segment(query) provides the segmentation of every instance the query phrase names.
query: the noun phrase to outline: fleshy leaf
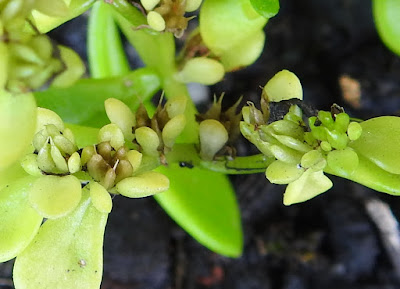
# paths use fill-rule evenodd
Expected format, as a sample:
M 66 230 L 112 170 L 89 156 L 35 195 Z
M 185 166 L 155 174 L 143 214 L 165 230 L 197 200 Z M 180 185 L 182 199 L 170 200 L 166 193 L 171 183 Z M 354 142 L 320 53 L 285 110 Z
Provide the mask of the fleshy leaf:
M 249 0 L 207 0 L 202 3 L 200 14 L 200 31 L 202 38 L 209 49 L 210 48 L 215 55 L 220 55 L 229 50 L 240 43 L 245 39 L 262 29 L 267 20 L 255 11 Z
M 105 112 L 104 101 L 109 98 L 113 97 L 121 100 L 134 110 L 141 102 L 149 98 L 158 90 L 160 83 L 158 76 L 151 69 L 143 68 L 121 77 L 108 78 L 102 79 L 83 79 L 77 82 L 71 87 L 61 89 L 57 88 L 51 88 L 45 91 L 35 92 L 35 95 L 38 105 L 55 111 L 65 122 L 93 127 L 100 127 L 110 122 L 109 121 Z
M 357 154 L 354 150 L 350 148 L 347 148 L 343 150 L 334 150 L 328 153 L 327 158 L 327 163 L 329 167 L 334 168 L 332 169 L 336 171 L 340 171 L 342 170 L 346 172 L 351 174 L 357 167 L 359 163 L 359 160 Z
M 319 171 L 315 172 L 309 169 L 298 179 L 288 185 L 285 192 L 283 201 L 284 205 L 291 205 L 297 203 L 303 202 L 309 200 L 326 191 L 330 189 L 333 185 L 331 180 L 323 174 L 323 171 Z
M 400 19 L 400 2 L 397 0 L 373 0 L 373 14 L 376 27 L 381 38 L 387 47 L 400 56 L 400 22 L 397 20 Z
M 28 202 L 28 190 L 36 178 L 29 176 L 28 177 L 22 178 L 12 183 L 0 191 L 0 262 L 4 262 L 13 258 L 23 250 L 24 250 L 34 237 L 38 230 L 42 221 L 42 217 L 32 208 Z
M 82 201 L 75 211 L 66 217 L 56 220 L 48 220 L 40 229 L 37 235 L 29 246 L 18 256 L 14 266 L 14 281 L 15 287 L 20 289 L 43 288 L 60 288 L 89 289 L 99 289 L 102 277 L 103 255 L 102 251 L 103 243 L 103 236 L 108 214 L 101 213 L 91 205 L 90 199 L 86 190 Z
M 259 14 L 268 19 L 276 15 L 279 11 L 280 6 L 279 4 L 279 0 L 250 0 L 251 3 L 253 7 Z
M 171 181 L 169 190 L 163 193 L 156 195 L 155 198 L 168 214 L 183 228 L 203 245 L 216 252 L 223 255 L 234 257 L 240 256 L 242 252 L 243 240 L 239 208 L 232 188 L 228 178 L 224 175 L 210 171 L 194 168 L 190 169 L 186 168 L 181 168 L 176 165 L 171 165 L 167 168 L 161 167 L 156 170 L 167 176 Z
M 378 166 L 392 174 L 400 174 L 400 117 L 390 116 L 383 116 L 381 117 L 376 117 L 360 123 L 362 130 L 362 134 L 357 140 L 350 143 L 349 144 L 357 153 L 362 155 Z

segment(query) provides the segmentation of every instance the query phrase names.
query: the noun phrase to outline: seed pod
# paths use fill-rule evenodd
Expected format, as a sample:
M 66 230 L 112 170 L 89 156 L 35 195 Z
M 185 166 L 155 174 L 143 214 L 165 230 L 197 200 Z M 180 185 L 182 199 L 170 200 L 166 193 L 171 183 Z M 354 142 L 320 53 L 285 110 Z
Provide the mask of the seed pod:
M 136 121 L 135 116 L 127 105 L 121 101 L 114 98 L 110 98 L 105 101 L 105 108 L 107 115 L 111 122 L 116 124 L 120 128 L 123 133 L 125 138 L 130 141 L 134 140 L 134 136 L 132 132 L 132 128 L 136 125 Z
M 133 174 L 136 170 L 137 171 L 141 164 L 142 158 L 142 154 L 139 152 L 135 150 L 131 150 L 127 152 L 127 159 L 130 163 L 132 167 L 133 171 Z
M 182 132 L 185 127 L 186 123 L 186 119 L 184 115 L 182 114 L 177 116 L 176 116 L 167 122 L 162 131 L 162 137 L 164 144 L 167 148 L 172 148 L 174 144 L 176 139 Z
M 74 152 L 70 157 L 68 160 L 68 169 L 71 174 L 73 174 L 81 170 L 81 159 L 79 154 L 77 153 L 79 152 Z
M 200 123 L 199 127 L 200 147 L 201 145 L 200 154 L 201 158 L 205 160 L 212 160 L 217 152 L 222 149 L 228 140 L 228 133 L 224 126 L 220 122 L 216 120 L 211 119 L 207 119 Z
M 166 27 L 166 24 L 164 18 L 158 13 L 154 11 L 150 11 L 147 15 L 147 22 L 150 27 L 156 31 L 164 31 Z
M 263 97 L 272 102 L 278 102 L 283 100 L 287 100 L 295 98 L 302 100 L 303 98 L 303 94 L 302 87 L 300 81 L 297 76 L 293 73 L 287 70 L 282 70 L 276 74 L 271 78 L 263 89 Z
M 351 122 L 348 127 L 347 130 L 347 134 L 349 138 L 349 140 L 354 141 L 360 138 L 360 137 L 362 133 L 362 128 L 360 124 L 356 122 Z
M 125 144 L 124 136 L 120 128 L 115 124 L 109 124 L 102 127 L 99 132 L 98 137 L 99 142 L 110 142 L 111 146 L 116 150 L 118 150 L 118 149 Z
M 119 193 L 127 197 L 134 198 L 140 198 L 156 194 L 165 191 L 169 188 L 169 181 L 167 177 L 162 174 L 157 172 L 149 171 L 134 177 L 130 177 L 123 180 L 116 184 L 116 188 Z
M 59 131 L 64 131 L 64 124 L 61 118 L 54 112 L 48 109 L 38 107 L 37 110 L 37 117 L 36 132 L 40 131 L 41 130 L 46 126 L 44 125 L 52 124 L 56 126 Z
M 207 85 L 211 85 L 216 83 L 222 80 L 224 76 L 225 72 L 224 68 L 222 64 L 216 60 L 204 57 L 196 57 L 187 61 L 184 66 L 182 70 L 175 74 L 175 78 L 179 81 L 184 83 L 195 82 Z
M 28 154 L 22 159 L 20 163 L 22 168 L 26 171 L 25 172 L 33 176 L 41 176 L 43 175 L 41 170 L 39 169 L 37 159 L 37 155 L 35 154 Z
M 112 200 L 110 195 L 107 191 L 103 186 L 96 182 L 90 182 L 90 195 L 93 206 L 99 211 L 103 213 L 110 213 L 112 208 Z
M 297 164 L 288 163 L 277 160 L 276 160 L 269 165 L 266 171 L 266 176 L 268 180 L 272 183 L 277 184 L 288 184 L 294 181 L 300 177 L 304 172 L 306 170 Z
M 79 180 L 75 177 L 70 175 L 61 177 L 48 175 L 49 176 L 43 176 L 34 182 L 29 192 L 29 200 L 33 208 L 36 209 L 39 214 L 45 218 L 54 219 L 62 217 L 73 211 L 80 201 L 82 193 L 81 184 Z
M 138 142 L 142 149 L 144 153 L 153 156 L 158 156 L 158 146 L 160 145 L 160 141 L 158 136 L 156 132 L 152 129 L 148 127 L 141 127 L 135 130 L 136 141 Z
M 160 0 L 142 0 L 140 1 L 143 7 L 148 11 L 153 10 L 160 2 Z
M 185 11 L 188 12 L 192 12 L 198 9 L 200 6 L 202 2 L 202 0 L 186 0 Z

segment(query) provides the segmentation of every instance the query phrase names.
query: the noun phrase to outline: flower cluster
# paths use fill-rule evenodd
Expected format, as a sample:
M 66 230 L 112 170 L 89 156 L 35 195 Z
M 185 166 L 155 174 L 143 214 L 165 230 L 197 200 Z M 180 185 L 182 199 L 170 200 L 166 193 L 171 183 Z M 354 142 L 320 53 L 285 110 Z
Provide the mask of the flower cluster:
M 67 86 L 80 77 L 84 72 L 84 66 L 77 54 L 73 51 L 63 46 L 56 45 L 45 35 L 39 34 L 30 18 L 33 11 L 38 11 L 50 17 L 61 17 L 68 13 L 68 8 L 63 0 L 48 1 L 38 0 L 7 0 L 0 3 L 0 61 L 1 65 L 0 76 L 0 89 L 4 88 L 15 93 L 25 92 L 42 87 L 48 82 L 60 86 Z
M 267 167 L 266 176 L 270 182 L 277 184 L 288 184 L 284 197 L 284 204 L 288 205 L 308 200 L 326 191 L 332 187 L 332 183 L 323 173 L 326 168 L 342 169 L 349 173 L 358 167 L 358 157 L 356 152 L 347 145 L 351 142 L 357 140 L 361 135 L 362 129 L 359 123 L 350 121 L 349 117 L 340 107 L 333 106 L 331 112 L 319 111 L 317 116 L 308 118 L 308 124 L 303 119 L 303 113 L 299 106 L 293 104 L 284 117 L 269 124 L 267 122 L 269 110 L 260 111 L 251 104 L 243 109 L 244 120 L 241 124 L 241 130 L 244 136 L 254 144 L 264 154 L 277 159 Z M 295 98 L 301 99 L 302 95 L 300 81 L 289 80 L 296 76 L 287 71 L 282 71 L 274 76 L 267 84 L 263 91 L 264 103 L 271 100 L 276 101 Z M 288 85 L 282 85 L 285 81 Z

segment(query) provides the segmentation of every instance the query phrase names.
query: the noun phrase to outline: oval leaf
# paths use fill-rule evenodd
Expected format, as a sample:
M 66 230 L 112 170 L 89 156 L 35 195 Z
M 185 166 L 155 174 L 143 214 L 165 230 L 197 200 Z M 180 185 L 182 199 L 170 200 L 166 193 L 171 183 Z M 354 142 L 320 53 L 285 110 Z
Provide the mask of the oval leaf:
M 38 230 L 42 221 L 42 217 L 32 208 L 28 202 L 28 190 L 36 178 L 29 176 L 18 180 L 17 180 L 0 191 L 0 262 L 4 262 L 13 258 L 23 250 L 24 250 L 34 237 Z
M 31 244 L 22 254 L 18 255 L 14 267 L 14 281 L 15 287 L 20 289 L 43 288 L 52 288 L 99 289 L 101 281 L 103 261 L 102 252 L 104 231 L 108 214 L 101 213 L 91 205 L 87 190 L 86 190 L 83 200 L 75 211 L 66 217 L 56 220 L 48 220 L 40 229 L 37 235 Z
M 177 165 L 171 166 L 167 168 L 161 167 L 156 170 L 167 176 L 171 181 L 169 190 L 163 193 L 156 195 L 155 198 L 164 209 L 177 223 L 202 244 L 212 250 L 220 254 L 232 257 L 237 257 L 241 255 L 242 251 L 243 241 L 240 214 L 235 195 L 228 178 L 224 175 L 210 171 L 194 168 L 190 169 L 186 168 L 181 168 Z
M 253 7 L 259 14 L 268 19 L 274 16 L 278 13 L 280 7 L 279 2 L 279 0 L 250 0 L 251 3 Z

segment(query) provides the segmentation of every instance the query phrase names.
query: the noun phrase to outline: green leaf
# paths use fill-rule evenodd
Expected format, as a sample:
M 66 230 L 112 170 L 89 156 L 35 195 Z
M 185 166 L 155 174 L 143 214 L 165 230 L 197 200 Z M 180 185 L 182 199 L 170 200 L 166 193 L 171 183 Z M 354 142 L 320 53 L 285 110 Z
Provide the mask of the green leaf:
M 75 141 L 78 148 L 82 148 L 91 145 L 97 144 L 98 142 L 98 137 L 99 129 L 90 127 L 82 126 L 71 124 L 66 124 L 66 127 L 70 129 L 73 133 L 75 137 Z
M 38 106 L 47 108 L 56 112 L 65 122 L 93 127 L 101 127 L 109 122 L 104 107 L 104 101 L 109 98 L 113 97 L 121 100 L 134 110 L 139 105 L 141 101 L 144 101 L 150 97 L 159 89 L 160 85 L 159 79 L 152 69 L 147 68 L 143 68 L 135 71 L 124 76 L 102 79 L 83 79 L 79 81 L 71 87 L 61 89 L 55 88 L 51 88 L 45 91 L 37 92 L 35 94 Z
M 102 1 L 98 1 L 93 6 L 90 15 L 88 25 L 88 32 L 87 34 L 88 40 L 87 44 L 88 58 L 91 75 L 94 78 L 101 78 L 124 75 L 130 71 L 128 61 L 124 51 L 117 27 L 112 15 L 112 6 Z
M 42 217 L 32 208 L 28 202 L 28 190 L 36 178 L 29 175 L 28 177 L 22 178 L 10 184 L 0 191 L 0 262 L 4 262 L 13 258 L 26 248 L 36 234 L 42 221 Z
M 196 168 L 181 168 L 177 165 L 171 165 L 167 168 L 161 167 L 156 170 L 167 176 L 171 181 L 169 190 L 163 193 L 156 195 L 155 198 L 164 209 L 177 223 L 202 244 L 212 250 L 220 254 L 232 257 L 236 257 L 240 256 L 242 252 L 243 240 L 239 208 L 235 196 L 234 192 L 228 179 L 225 175 L 209 171 Z
M 381 117 L 376 117 L 360 123 L 362 130 L 362 134 L 357 140 L 350 143 L 349 144 L 357 153 L 362 155 L 379 167 L 393 174 L 400 174 L 400 117 L 390 116 L 383 116 Z
M 85 190 L 83 199 L 79 206 L 74 212 L 63 218 L 56 220 L 49 220 L 45 222 L 32 242 L 17 258 L 14 267 L 14 281 L 15 287 L 20 289 L 43 288 L 52 288 L 97 289 L 101 286 L 103 254 L 102 252 L 104 231 L 108 214 L 101 213 L 93 207 L 90 201 L 89 193 Z
M 279 0 L 250 0 L 251 3 L 253 7 L 259 14 L 268 19 L 274 16 L 278 13 L 280 7 L 279 2 Z
M 65 2 L 69 2 L 68 9 L 68 13 L 63 17 L 54 17 L 48 16 L 39 12 L 35 10 L 32 13 L 32 21 L 34 24 L 36 29 L 41 33 L 47 33 L 47 32 L 76 17 L 88 10 L 95 1 L 96 0 L 71 0 Z
M 215 54 L 219 56 L 228 51 L 233 47 L 240 44 L 244 40 L 256 33 L 263 28 L 267 21 L 267 20 L 255 11 L 249 0 L 205 0 L 200 11 L 200 31 L 202 38 L 205 43 Z
M 396 54 L 400 55 L 400 1 L 396 0 L 373 0 L 373 14 L 376 27 L 379 34 L 382 40 L 386 46 Z

